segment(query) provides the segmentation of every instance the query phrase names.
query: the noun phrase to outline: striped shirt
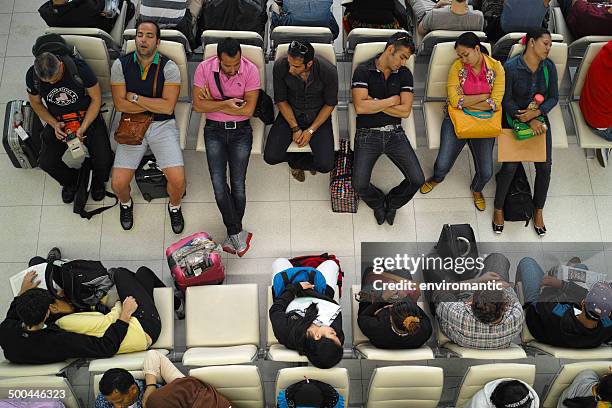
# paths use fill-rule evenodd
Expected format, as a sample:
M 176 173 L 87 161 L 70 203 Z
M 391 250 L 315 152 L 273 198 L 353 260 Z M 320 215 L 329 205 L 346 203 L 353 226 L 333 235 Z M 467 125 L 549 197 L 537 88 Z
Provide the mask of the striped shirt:
M 517 296 L 512 288 L 505 288 L 504 292 L 509 301 L 501 322 L 496 324 L 485 324 L 476 318 L 469 304 L 458 300 L 457 296 L 449 293 L 445 293 L 437 298 L 436 315 L 442 332 L 451 340 L 460 346 L 473 349 L 499 349 L 508 348 L 511 344 L 513 339 L 518 336 L 522 329 L 524 318 L 522 307 Z
M 182 21 L 186 12 L 186 0 L 141 0 L 139 13 L 139 17 L 143 19 L 154 21 L 162 28 L 174 27 Z

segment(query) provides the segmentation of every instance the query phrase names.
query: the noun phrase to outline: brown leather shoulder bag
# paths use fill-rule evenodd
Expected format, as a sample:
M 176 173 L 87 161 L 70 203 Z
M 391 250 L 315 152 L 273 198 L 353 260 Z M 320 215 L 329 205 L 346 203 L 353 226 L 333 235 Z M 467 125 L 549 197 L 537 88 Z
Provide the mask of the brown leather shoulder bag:
M 153 120 L 153 113 L 149 112 L 144 112 L 140 113 L 122 113 L 118 128 L 115 132 L 114 137 L 118 144 L 133 145 L 140 145 L 149 127 Z M 153 97 L 155 97 L 158 77 L 161 62 L 159 60 L 155 74 L 153 88 Z

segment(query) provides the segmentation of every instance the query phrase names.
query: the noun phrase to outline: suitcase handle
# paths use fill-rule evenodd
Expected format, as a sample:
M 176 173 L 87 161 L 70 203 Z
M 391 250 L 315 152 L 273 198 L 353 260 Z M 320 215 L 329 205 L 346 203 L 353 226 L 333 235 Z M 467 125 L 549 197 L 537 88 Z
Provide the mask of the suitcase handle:
M 464 257 L 470 253 L 471 251 L 471 245 L 470 241 L 466 238 L 461 236 L 457 236 L 459 237 L 456 237 L 457 241 L 463 242 L 465 243 L 467 248 L 465 252 L 458 256 L 460 257 Z

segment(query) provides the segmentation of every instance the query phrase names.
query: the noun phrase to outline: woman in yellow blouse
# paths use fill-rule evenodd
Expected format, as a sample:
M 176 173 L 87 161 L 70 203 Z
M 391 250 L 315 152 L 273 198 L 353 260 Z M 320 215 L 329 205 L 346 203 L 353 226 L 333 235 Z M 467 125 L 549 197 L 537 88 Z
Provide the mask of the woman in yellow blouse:
M 448 106 L 453 108 L 462 109 L 466 108 L 472 111 L 500 111 L 505 87 L 505 76 L 502 64 L 488 55 L 487 49 L 482 46 L 477 36 L 471 32 L 466 32 L 459 36 L 454 47 L 458 57 L 449 70 L 447 84 Z M 470 187 L 476 208 L 480 211 L 486 210 L 486 203 L 481 191 L 493 175 L 493 161 L 492 154 L 495 138 L 458 139 L 453 124 L 446 109 L 445 117 L 442 124 L 440 138 L 440 149 L 435 163 L 433 176 L 422 185 L 420 190 L 422 194 L 426 194 L 433 190 L 437 184 L 441 183 L 450 170 L 464 146 L 468 144 L 474 160 L 475 174 Z

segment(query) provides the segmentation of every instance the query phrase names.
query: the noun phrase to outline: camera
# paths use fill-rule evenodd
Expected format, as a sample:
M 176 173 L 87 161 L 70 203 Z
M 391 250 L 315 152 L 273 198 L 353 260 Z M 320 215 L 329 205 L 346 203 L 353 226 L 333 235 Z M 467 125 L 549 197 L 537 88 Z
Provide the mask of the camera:
M 70 128 L 66 128 L 67 135 L 65 139 L 71 154 L 74 159 L 78 159 L 84 156 L 85 154 L 82 143 L 75 133 Z

